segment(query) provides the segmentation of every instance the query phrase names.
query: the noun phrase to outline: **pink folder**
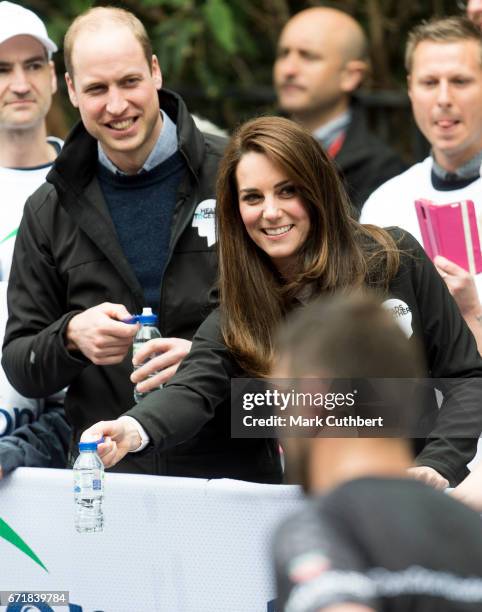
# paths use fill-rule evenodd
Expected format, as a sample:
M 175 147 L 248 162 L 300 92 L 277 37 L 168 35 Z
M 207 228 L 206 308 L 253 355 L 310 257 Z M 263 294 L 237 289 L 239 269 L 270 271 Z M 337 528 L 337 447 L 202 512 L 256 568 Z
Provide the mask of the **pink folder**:
M 473 201 L 468 200 L 441 205 L 437 205 L 428 200 L 416 200 L 415 205 L 424 247 L 432 261 L 436 255 L 441 255 L 459 265 L 472 274 L 476 274 L 482 272 L 482 257 L 474 205 Z

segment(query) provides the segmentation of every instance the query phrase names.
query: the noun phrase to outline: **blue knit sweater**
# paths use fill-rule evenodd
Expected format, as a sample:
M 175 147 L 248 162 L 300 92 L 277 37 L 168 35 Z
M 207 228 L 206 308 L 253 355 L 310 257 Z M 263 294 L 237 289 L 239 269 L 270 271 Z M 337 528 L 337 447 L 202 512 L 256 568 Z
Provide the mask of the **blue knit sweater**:
M 185 162 L 181 153 L 177 152 L 150 171 L 128 176 L 112 173 L 99 163 L 98 168 L 98 179 L 118 236 L 121 247 L 144 291 L 144 305 L 152 307 L 153 312 L 159 313 L 160 287 L 168 254 L 172 219 L 178 188 L 186 168 Z

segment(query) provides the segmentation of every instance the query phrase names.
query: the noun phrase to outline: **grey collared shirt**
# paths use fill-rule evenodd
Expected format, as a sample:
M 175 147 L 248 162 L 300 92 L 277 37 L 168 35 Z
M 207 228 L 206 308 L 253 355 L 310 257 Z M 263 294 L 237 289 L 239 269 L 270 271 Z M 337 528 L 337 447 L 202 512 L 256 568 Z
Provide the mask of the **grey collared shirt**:
M 163 119 L 163 123 L 160 134 L 152 150 L 146 159 L 142 167 L 138 170 L 137 174 L 151 170 L 173 155 L 178 149 L 178 143 L 176 125 L 162 109 L 160 110 Z M 98 140 L 98 160 L 103 166 L 113 173 L 118 174 L 125 175 L 127 174 L 120 169 L 108 158 Z
M 317 129 L 313 133 L 314 138 L 320 142 L 326 150 L 338 137 L 342 133 L 345 131 L 350 123 L 352 116 L 352 112 L 348 108 L 348 110 Z
M 454 172 L 449 172 L 440 166 L 435 159 L 432 151 L 431 153 L 433 161 L 433 170 L 436 176 L 437 176 L 441 179 L 449 181 L 456 181 L 462 179 L 470 179 L 479 176 L 482 160 L 482 151 L 479 151 L 474 157 L 460 167 Z

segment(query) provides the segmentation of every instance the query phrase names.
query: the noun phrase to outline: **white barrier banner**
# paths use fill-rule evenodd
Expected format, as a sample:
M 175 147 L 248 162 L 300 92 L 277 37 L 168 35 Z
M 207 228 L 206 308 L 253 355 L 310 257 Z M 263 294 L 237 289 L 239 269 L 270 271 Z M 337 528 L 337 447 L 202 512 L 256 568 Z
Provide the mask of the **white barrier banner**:
M 0 610 L 10 612 L 275 612 L 275 590 L 271 556 L 272 534 L 281 520 L 300 506 L 301 494 L 297 487 L 256 484 L 230 480 L 208 480 L 106 473 L 104 507 L 105 525 L 103 533 L 80 534 L 75 531 L 72 471 L 20 468 L 0 483 L 0 592 L 10 595 L 10 604 L 0 606 Z M 68 604 L 60 607 L 61 597 L 68 593 Z M 15 603 L 14 593 L 25 593 Z

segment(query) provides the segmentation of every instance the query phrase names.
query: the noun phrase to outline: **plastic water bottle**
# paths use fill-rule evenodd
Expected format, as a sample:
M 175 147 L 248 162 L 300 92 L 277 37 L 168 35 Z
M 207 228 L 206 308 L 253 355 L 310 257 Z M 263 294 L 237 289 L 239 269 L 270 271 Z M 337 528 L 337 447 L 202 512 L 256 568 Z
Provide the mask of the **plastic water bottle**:
M 78 446 L 80 452 L 73 466 L 74 480 L 75 520 L 75 528 L 79 533 L 102 532 L 104 523 L 102 506 L 104 489 L 104 466 L 97 452 L 97 446 L 100 441 L 80 442 Z
M 136 321 L 140 323 L 140 327 L 133 341 L 133 356 L 142 347 L 144 343 L 156 338 L 160 338 L 162 337 L 157 327 L 157 316 L 153 314 L 151 308 L 144 307 L 141 315 L 136 315 Z M 139 393 L 134 387 L 134 400 L 137 403 L 146 397 L 147 393 Z M 154 353 L 140 365 L 134 366 L 134 370 L 136 370 L 158 353 Z M 153 376 L 158 372 L 153 372 L 149 377 Z

